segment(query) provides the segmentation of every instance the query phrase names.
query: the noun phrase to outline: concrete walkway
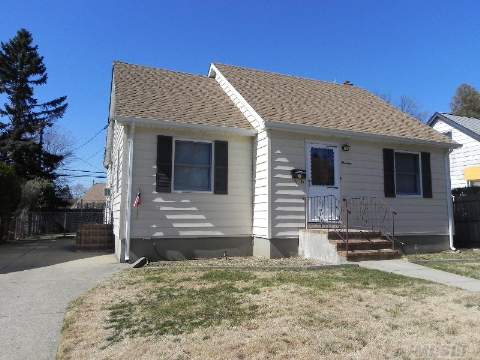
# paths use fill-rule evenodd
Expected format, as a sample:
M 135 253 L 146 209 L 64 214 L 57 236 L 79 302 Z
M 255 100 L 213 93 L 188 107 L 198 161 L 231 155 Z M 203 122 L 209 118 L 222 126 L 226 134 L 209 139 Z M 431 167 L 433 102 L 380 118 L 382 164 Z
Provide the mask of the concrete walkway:
M 359 262 L 360 266 L 365 268 L 374 269 L 397 274 L 426 280 L 442 284 L 459 288 L 473 292 L 480 292 L 480 280 L 458 275 L 412 263 L 404 260 L 399 260 L 370 261 L 363 261 Z
M 54 359 L 57 347 L 65 310 L 69 302 L 97 284 L 101 280 L 124 268 L 124 264 L 119 264 L 112 254 L 74 251 L 73 240 L 64 239 L 23 242 L 19 244 L 0 245 L 0 349 L 0 359 Z

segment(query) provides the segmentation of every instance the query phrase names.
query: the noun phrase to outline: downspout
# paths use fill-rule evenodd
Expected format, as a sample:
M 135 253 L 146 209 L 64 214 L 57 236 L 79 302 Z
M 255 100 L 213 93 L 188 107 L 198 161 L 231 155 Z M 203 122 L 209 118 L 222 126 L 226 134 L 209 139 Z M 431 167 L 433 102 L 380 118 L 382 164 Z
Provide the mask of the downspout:
M 447 203 L 448 221 L 449 241 L 449 245 L 451 250 L 456 251 L 456 249 L 454 246 L 454 226 L 453 211 L 453 207 L 451 191 L 451 184 L 450 171 L 449 156 L 453 149 L 449 149 L 445 155 L 445 163 L 446 185 L 446 199 Z
M 133 163 L 133 139 L 135 132 L 135 124 L 129 126 L 127 138 L 128 153 L 127 174 L 127 197 L 126 201 L 125 222 L 125 262 L 129 262 L 130 258 L 130 239 L 131 217 L 131 209 L 132 187 Z

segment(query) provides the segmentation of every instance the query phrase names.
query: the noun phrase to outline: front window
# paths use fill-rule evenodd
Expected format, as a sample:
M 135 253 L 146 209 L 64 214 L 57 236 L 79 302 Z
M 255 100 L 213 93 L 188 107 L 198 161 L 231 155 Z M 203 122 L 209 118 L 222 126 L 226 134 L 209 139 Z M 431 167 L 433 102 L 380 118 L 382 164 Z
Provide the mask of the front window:
M 418 153 L 395 152 L 395 157 L 396 195 L 421 195 L 420 176 L 420 159 Z
M 176 140 L 174 152 L 174 181 L 173 183 L 175 191 L 211 191 L 212 156 L 212 143 L 208 142 L 204 142 L 180 140 Z

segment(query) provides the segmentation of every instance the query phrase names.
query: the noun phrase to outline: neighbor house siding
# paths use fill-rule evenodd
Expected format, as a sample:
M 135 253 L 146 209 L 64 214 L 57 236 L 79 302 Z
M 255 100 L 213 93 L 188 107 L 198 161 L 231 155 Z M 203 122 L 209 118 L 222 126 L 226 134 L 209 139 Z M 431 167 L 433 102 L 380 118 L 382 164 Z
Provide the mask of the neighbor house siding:
M 189 237 L 222 237 L 251 236 L 252 232 L 252 137 L 226 135 L 197 131 L 171 131 L 137 127 L 135 133 L 133 156 L 133 167 L 132 200 L 140 190 L 142 196 L 142 205 L 137 209 L 132 209 L 131 220 L 131 238 L 166 238 Z M 223 195 L 210 193 L 186 192 L 156 193 L 155 188 L 156 160 L 157 153 L 157 135 L 168 135 L 178 139 L 223 140 L 228 141 L 228 149 L 229 153 L 228 162 L 228 195 Z
M 464 187 L 468 185 L 464 177 L 464 171 L 465 167 L 474 166 L 480 166 L 480 142 L 467 135 L 461 131 L 438 119 L 432 128 L 442 133 L 451 132 L 453 140 L 462 145 L 462 147 L 453 150 L 450 156 L 451 187 L 453 188 Z
M 269 140 L 265 126 L 265 122 L 232 86 L 218 70 L 213 67 L 215 74 L 215 78 L 221 87 L 250 123 L 257 132 L 257 136 L 254 145 L 254 150 L 253 168 L 254 176 L 253 199 L 253 225 L 252 232 L 255 237 L 269 238 L 270 202 L 271 189 L 269 185 L 270 158 L 269 154 L 270 148 Z
M 293 237 L 298 237 L 298 229 L 304 227 L 305 216 L 304 209 L 305 184 L 297 184 L 291 179 L 290 170 L 294 168 L 305 169 L 305 142 L 338 142 L 338 144 L 348 143 L 351 147 L 349 152 L 340 151 L 341 197 L 351 197 L 364 196 L 375 197 L 389 205 L 398 212 L 396 228 L 397 234 L 428 234 L 443 235 L 448 234 L 448 219 L 446 201 L 445 151 L 427 147 L 406 146 L 360 142 L 349 139 L 337 139 L 330 137 L 313 136 L 279 131 L 271 131 L 272 185 L 272 211 L 271 216 L 272 238 Z M 383 148 L 390 148 L 398 150 L 421 151 L 431 152 L 431 162 L 433 199 L 427 199 L 420 197 L 407 197 L 385 198 L 383 186 Z

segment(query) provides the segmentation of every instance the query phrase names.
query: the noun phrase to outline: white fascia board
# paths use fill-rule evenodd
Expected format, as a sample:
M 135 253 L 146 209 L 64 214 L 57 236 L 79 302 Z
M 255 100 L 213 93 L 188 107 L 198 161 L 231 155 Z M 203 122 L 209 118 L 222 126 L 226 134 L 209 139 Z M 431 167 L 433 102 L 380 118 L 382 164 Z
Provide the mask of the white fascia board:
M 258 123 L 261 124 L 258 130 L 262 130 L 265 126 L 265 121 L 243 97 L 234 87 L 227 79 L 218 69 L 212 62 L 208 73 L 208 77 L 213 78 L 219 83 L 223 82 L 228 85 L 228 89 L 232 93 L 234 98 L 238 99 L 248 112 L 252 116 L 253 116 Z M 240 110 L 240 107 L 234 102 L 234 103 Z M 227 93 L 226 89 L 222 89 L 226 92 Z M 232 100 L 234 99 L 230 96 Z
M 458 148 L 462 146 L 461 144 L 452 144 L 440 142 L 416 139 L 369 133 L 364 133 L 352 131 L 325 128 L 307 125 L 293 124 L 274 122 L 270 122 L 266 121 L 265 125 L 267 129 L 282 130 L 292 132 L 331 136 L 341 137 L 351 139 L 356 139 L 374 142 L 383 141 L 387 143 L 409 144 L 440 147 L 441 148 Z
M 207 125 L 201 124 L 191 124 L 181 123 L 174 121 L 163 120 L 142 118 L 128 117 L 116 117 L 115 119 L 118 123 L 126 125 L 131 125 L 135 124 L 137 126 L 165 129 L 194 130 L 214 132 L 230 134 L 242 136 L 255 136 L 258 132 L 254 129 L 250 129 L 234 128 L 218 126 Z

